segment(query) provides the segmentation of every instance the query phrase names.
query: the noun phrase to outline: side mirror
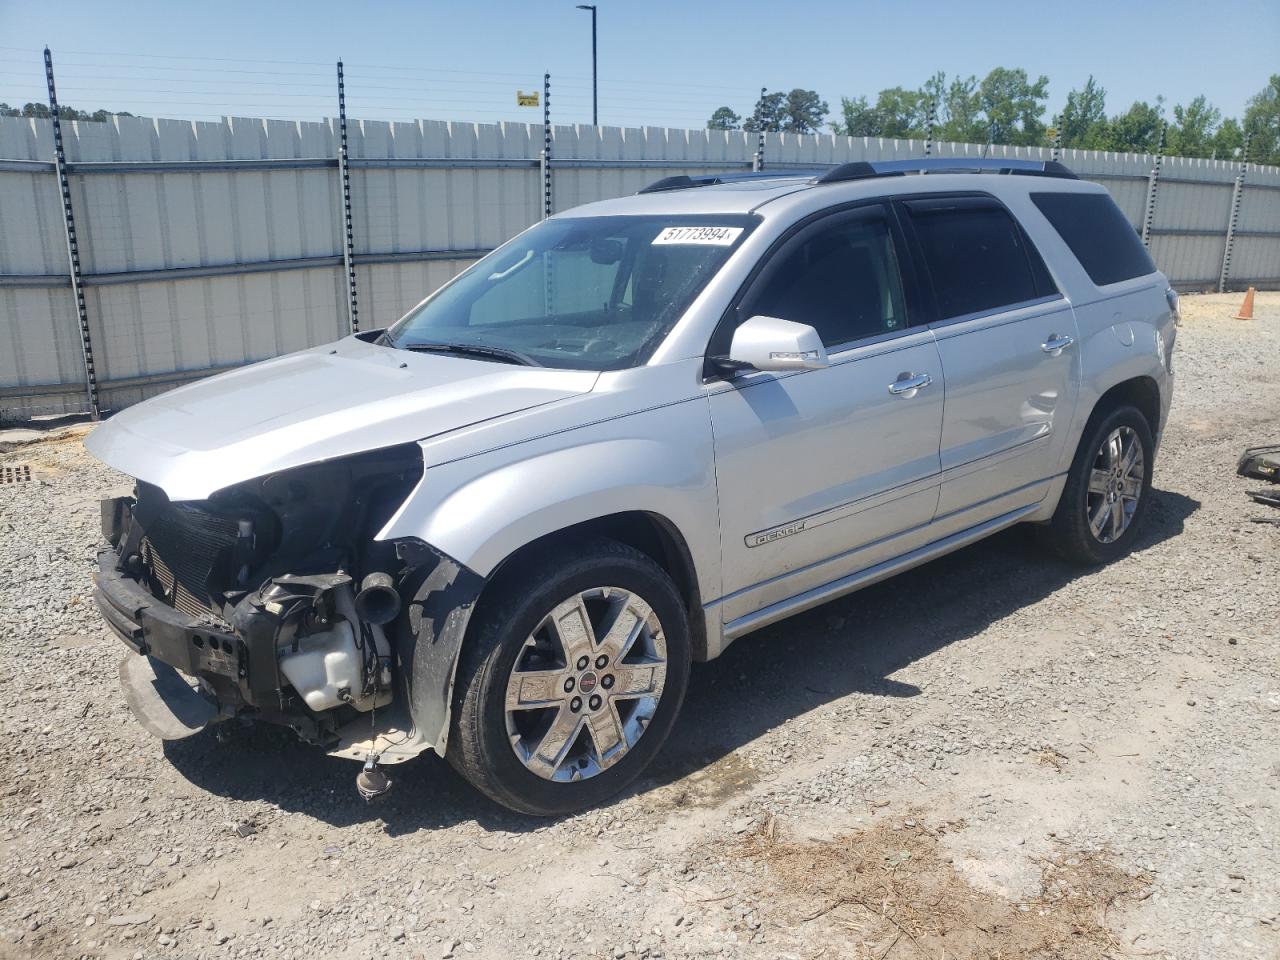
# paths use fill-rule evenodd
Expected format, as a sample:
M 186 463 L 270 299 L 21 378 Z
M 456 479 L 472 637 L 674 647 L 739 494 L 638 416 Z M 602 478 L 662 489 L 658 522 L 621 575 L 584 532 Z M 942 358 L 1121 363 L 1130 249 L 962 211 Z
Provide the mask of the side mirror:
M 757 315 L 742 323 L 735 332 L 731 344 L 729 359 L 731 365 L 739 368 L 748 367 L 761 371 L 782 371 L 825 368 L 829 365 L 828 355 L 817 331 L 812 326 L 767 316 Z

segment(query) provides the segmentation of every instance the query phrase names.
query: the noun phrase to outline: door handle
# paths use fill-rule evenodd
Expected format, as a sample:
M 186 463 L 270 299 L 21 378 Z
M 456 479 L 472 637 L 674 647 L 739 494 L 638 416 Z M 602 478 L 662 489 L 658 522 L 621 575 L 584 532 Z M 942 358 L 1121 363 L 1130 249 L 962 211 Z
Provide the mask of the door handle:
M 1063 335 L 1051 334 L 1048 340 L 1041 344 L 1041 349 L 1048 354 L 1055 356 L 1060 355 L 1063 350 L 1071 346 L 1074 342 L 1074 338 L 1068 335 Z
M 928 386 L 933 382 L 929 373 L 921 374 L 903 374 L 894 382 L 888 385 L 889 392 L 893 395 L 908 398 L 913 397 L 919 390 Z

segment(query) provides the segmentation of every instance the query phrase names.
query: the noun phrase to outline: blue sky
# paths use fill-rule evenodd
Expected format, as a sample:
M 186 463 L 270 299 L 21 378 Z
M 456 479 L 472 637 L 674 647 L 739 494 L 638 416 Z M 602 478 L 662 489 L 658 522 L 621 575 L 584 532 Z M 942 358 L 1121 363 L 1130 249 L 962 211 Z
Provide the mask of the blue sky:
M 1050 112 L 1092 73 L 1107 90 L 1110 113 L 1164 93 L 1169 107 L 1204 92 L 1226 115 L 1236 115 L 1280 66 L 1280 2 L 1265 0 L 1130 2 L 884 2 L 599 0 L 601 123 L 700 127 L 717 105 L 748 112 L 760 88 L 815 88 L 837 113 L 841 95 L 873 94 L 886 85 L 917 86 L 935 70 L 980 77 L 996 65 L 1020 67 L 1050 76 Z M 540 111 L 515 107 L 515 90 L 540 88 L 543 70 L 552 72 L 555 121 L 590 122 L 590 18 L 570 0 L 493 0 L 489 2 L 289 2 L 113 0 L 0 0 L 0 100 L 14 104 L 45 99 L 41 50 L 47 42 L 53 48 L 62 102 L 82 108 L 108 107 L 151 116 L 213 118 L 225 114 L 313 119 L 334 114 L 332 64 L 340 55 L 347 63 L 349 114 L 372 119 L 540 120 Z

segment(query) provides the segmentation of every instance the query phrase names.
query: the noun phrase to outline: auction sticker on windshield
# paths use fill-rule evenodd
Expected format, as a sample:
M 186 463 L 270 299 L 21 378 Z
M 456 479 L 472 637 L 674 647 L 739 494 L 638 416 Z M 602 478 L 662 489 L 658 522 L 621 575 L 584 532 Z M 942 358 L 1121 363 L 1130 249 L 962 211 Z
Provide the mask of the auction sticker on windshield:
M 743 227 L 715 226 L 683 226 L 665 228 L 652 240 L 653 245 L 684 244 L 731 246 L 743 231 Z

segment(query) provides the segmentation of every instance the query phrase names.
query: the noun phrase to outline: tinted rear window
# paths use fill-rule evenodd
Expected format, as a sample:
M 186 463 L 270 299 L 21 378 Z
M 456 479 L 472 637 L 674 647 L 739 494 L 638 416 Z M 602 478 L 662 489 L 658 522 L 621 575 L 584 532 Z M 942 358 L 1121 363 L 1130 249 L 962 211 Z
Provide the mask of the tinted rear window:
M 948 198 L 913 201 L 907 203 L 938 303 L 940 319 L 991 311 L 1045 296 L 1057 292 L 1040 257 L 1009 213 L 994 201 L 980 198 Z
M 1110 197 L 1104 194 L 1058 193 L 1032 193 L 1031 198 L 1072 251 L 1094 283 L 1101 286 L 1153 273 L 1156 268 L 1136 231 Z

